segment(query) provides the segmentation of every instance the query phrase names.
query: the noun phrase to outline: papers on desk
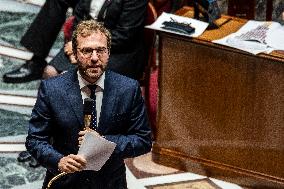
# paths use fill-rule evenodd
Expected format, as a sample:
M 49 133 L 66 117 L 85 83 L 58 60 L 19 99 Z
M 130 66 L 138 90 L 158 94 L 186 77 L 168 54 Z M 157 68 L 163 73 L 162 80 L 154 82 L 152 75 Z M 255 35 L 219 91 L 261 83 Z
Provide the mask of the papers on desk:
M 268 45 L 276 50 L 284 50 L 284 26 L 279 26 L 281 27 L 276 28 L 270 32 L 268 34 L 266 38 L 266 42 Z
M 115 148 L 116 144 L 107 140 L 104 138 L 93 133 L 93 132 L 89 132 L 85 134 L 83 143 L 81 145 L 78 152 L 78 155 L 81 155 L 86 158 L 87 164 L 84 170 L 92 170 L 97 171 L 101 169 L 101 168 L 109 158 L 113 152 Z
M 153 24 L 144 27 L 151 29 L 167 32 L 185 36 L 196 37 L 197 37 L 203 33 L 208 26 L 208 23 L 204 22 L 194 19 L 186 17 L 179 16 L 172 14 L 163 12 L 157 19 Z M 195 30 L 193 33 L 187 34 L 170 30 L 163 29 L 163 22 L 168 21 L 172 21 L 172 20 L 176 21 L 176 22 L 188 24 L 192 27 L 196 29 Z
M 262 53 L 262 52 L 266 53 L 270 53 L 274 50 L 284 50 L 284 26 L 276 22 L 268 22 L 254 21 L 250 20 L 236 32 L 229 35 L 219 40 L 212 41 L 215 43 L 221 44 L 235 48 L 255 54 Z

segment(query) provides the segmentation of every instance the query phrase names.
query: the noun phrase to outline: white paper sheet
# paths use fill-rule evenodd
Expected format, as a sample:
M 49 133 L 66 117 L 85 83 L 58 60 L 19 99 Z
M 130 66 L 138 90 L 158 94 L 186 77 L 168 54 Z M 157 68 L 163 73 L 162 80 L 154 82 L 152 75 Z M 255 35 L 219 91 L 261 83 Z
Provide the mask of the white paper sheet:
M 279 23 L 275 22 L 266 22 L 250 20 L 236 32 L 229 35 L 221 39 L 212 42 L 220 44 L 235 48 L 255 54 L 262 53 L 262 52 L 266 53 L 270 53 L 274 50 L 279 50 L 284 49 L 284 43 L 280 44 L 276 40 L 280 39 L 284 40 L 282 36 L 284 36 L 283 30 L 279 31 L 279 27 L 280 28 L 284 28 Z M 259 30 L 256 28 L 261 28 L 265 28 Z M 277 34 L 273 31 L 278 31 Z
M 85 134 L 83 142 L 80 147 L 77 155 L 81 155 L 86 158 L 87 164 L 84 170 L 92 170 L 97 171 L 101 169 L 101 168 L 109 158 L 113 152 L 115 148 L 116 144 L 107 140 L 101 136 L 97 136 L 94 132 L 89 132 Z
M 172 14 L 163 12 L 157 19 L 153 24 L 144 27 L 151 29 L 172 33 L 185 36 L 196 37 L 200 36 L 206 29 L 208 27 L 208 23 L 187 17 L 179 16 Z M 178 22 L 189 24 L 193 27 L 195 28 L 195 32 L 194 32 L 191 34 L 186 34 L 160 28 L 164 25 L 162 23 L 165 21 L 171 21 L 171 19 L 173 19 Z
M 273 48 L 277 50 L 284 50 L 284 26 L 277 28 L 268 33 L 267 37 L 266 38 L 266 43 Z

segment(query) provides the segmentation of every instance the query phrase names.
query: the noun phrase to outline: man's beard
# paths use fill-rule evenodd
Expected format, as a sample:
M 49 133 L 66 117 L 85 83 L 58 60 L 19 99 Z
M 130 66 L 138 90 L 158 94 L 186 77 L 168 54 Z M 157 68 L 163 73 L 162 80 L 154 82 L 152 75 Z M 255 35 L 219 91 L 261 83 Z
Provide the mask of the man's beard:
M 97 77 L 98 77 L 98 75 L 102 73 L 102 69 L 97 67 L 98 68 L 87 68 L 84 72 L 87 76 L 92 78 Z
M 86 79 L 88 78 L 92 80 L 96 80 L 101 76 L 104 71 L 105 70 L 103 66 L 99 65 L 101 66 L 95 66 L 97 67 L 92 66 L 82 67 L 83 66 L 78 66 L 78 68 L 82 76 Z

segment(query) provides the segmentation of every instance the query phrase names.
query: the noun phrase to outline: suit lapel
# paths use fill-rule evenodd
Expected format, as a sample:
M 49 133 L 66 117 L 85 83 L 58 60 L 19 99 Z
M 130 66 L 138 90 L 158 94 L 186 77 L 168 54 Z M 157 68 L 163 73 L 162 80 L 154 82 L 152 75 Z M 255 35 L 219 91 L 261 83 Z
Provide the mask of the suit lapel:
M 100 11 L 99 12 L 98 17 L 98 21 L 104 21 L 104 20 L 106 16 L 108 6 L 111 4 L 112 0 L 105 0 L 105 1 Z
M 106 124 L 112 116 L 113 114 L 113 108 L 115 107 L 117 100 L 117 90 L 115 86 L 114 85 L 112 77 L 112 72 L 107 71 L 106 74 L 104 88 L 102 103 L 102 105 L 100 119 L 98 127 L 98 131 L 101 133 L 105 130 L 107 129 L 107 124 Z
M 73 71 L 75 72 L 68 74 L 70 75 L 70 79 L 66 78 L 67 84 L 66 92 L 65 94 L 66 100 L 72 109 L 78 120 L 80 124 L 80 125 L 84 125 L 83 120 L 83 103 L 80 89 L 76 71 Z

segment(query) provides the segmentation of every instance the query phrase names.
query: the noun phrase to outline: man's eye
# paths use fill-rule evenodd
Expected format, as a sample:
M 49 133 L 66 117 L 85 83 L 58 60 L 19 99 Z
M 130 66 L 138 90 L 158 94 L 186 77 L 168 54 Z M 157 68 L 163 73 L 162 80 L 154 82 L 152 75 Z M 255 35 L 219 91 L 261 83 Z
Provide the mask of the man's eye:
M 103 48 L 98 48 L 96 49 L 97 53 L 104 53 L 105 49 Z
M 94 52 L 93 51 L 93 49 L 87 48 L 83 49 L 82 48 L 82 53 L 87 54 Z

